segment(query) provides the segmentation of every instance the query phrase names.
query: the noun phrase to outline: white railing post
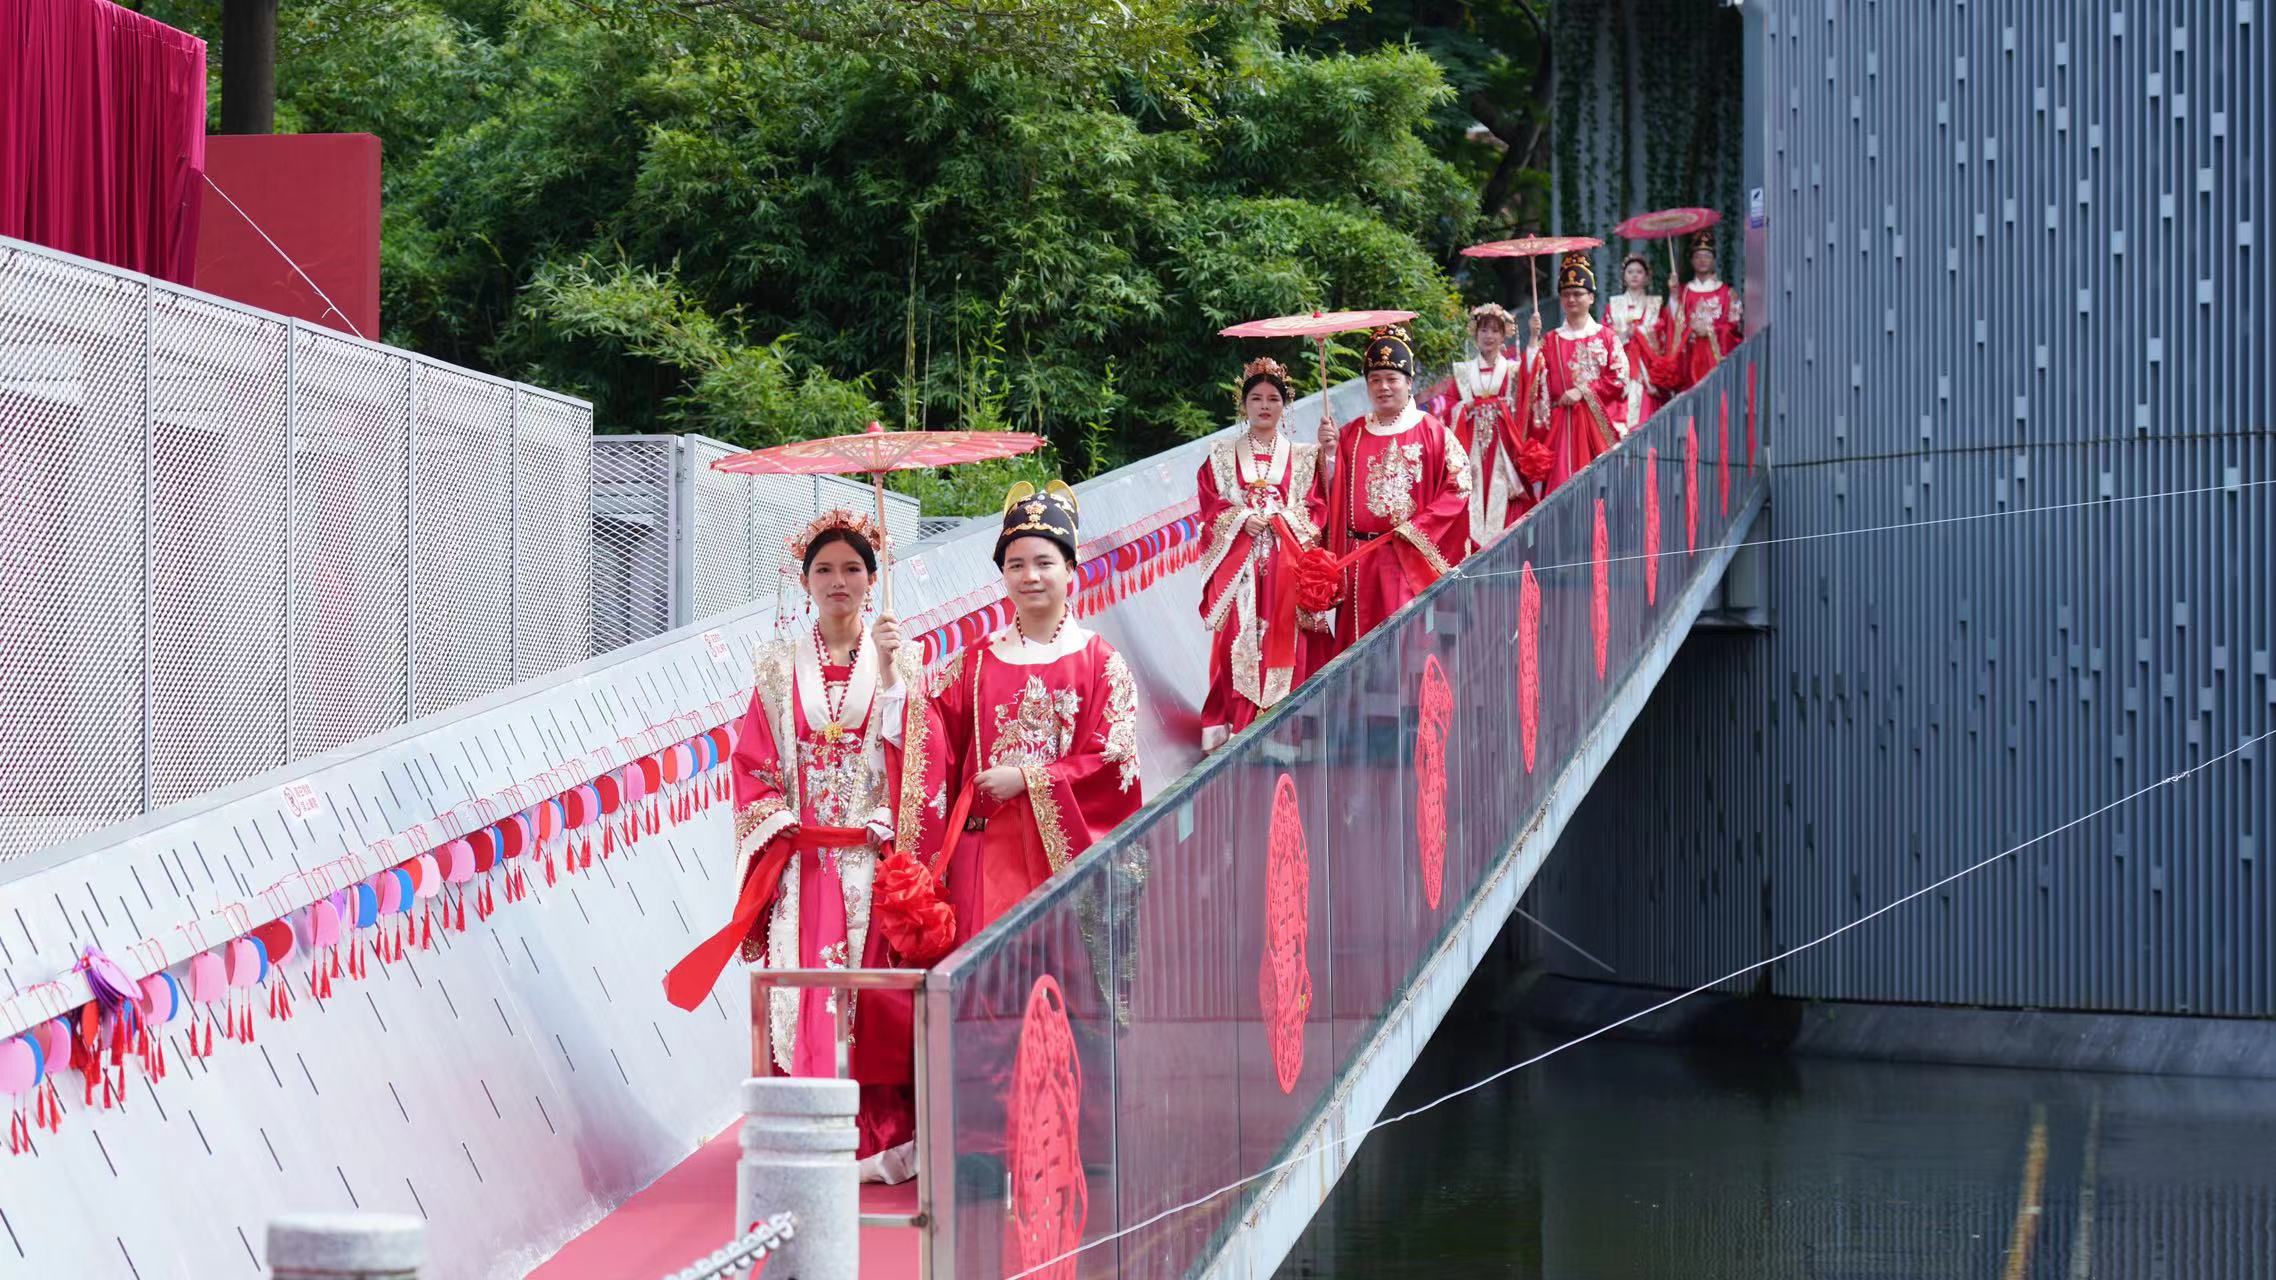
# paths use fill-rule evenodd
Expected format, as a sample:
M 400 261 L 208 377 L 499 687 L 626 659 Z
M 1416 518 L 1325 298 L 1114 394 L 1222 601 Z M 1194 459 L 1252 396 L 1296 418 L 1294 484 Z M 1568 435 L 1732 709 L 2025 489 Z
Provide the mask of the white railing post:
M 411 1216 L 371 1214 L 302 1214 L 272 1220 L 267 1231 L 267 1256 L 273 1280 L 417 1280 L 424 1252 L 423 1221 Z
M 774 1266 L 799 1280 L 856 1280 L 859 1270 L 859 1189 L 856 1166 L 858 1085 L 850 1079 L 769 1077 L 748 1079 L 742 1084 L 743 1120 L 733 1233 L 740 1236 L 778 1213 L 789 1211 L 798 1223 L 796 1238 L 785 1244 Z

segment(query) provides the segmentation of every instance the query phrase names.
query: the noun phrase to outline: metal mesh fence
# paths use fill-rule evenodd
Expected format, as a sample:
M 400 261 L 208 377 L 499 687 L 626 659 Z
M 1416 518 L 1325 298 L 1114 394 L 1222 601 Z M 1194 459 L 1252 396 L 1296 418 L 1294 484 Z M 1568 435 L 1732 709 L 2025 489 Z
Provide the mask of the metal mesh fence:
M 419 635 L 453 635 L 456 644 L 419 649 L 414 656 L 415 714 L 424 715 L 513 682 L 516 626 L 504 625 L 514 586 L 516 535 L 510 496 L 516 445 L 512 388 L 445 369 L 418 367 L 413 370 L 413 397 L 417 412 L 411 493 L 417 533 L 413 553 L 413 600 Z
M 791 585 L 787 540 L 826 508 L 845 507 L 874 517 L 877 497 L 866 480 L 835 477 L 744 476 L 715 471 L 711 464 L 740 450 L 705 436 L 601 436 L 593 440 L 592 579 L 591 653 L 605 653 L 695 621 L 770 598 Z M 887 533 L 899 548 L 920 541 L 921 514 L 916 500 L 889 492 L 885 499 Z
M 515 518 L 516 538 L 514 604 L 511 614 L 517 657 L 516 679 L 524 679 L 582 661 L 587 657 L 590 606 L 591 409 L 581 402 L 567 401 L 524 387 L 518 393 L 515 463 Z
M 41 849 L 584 658 L 587 649 L 590 407 L 19 242 L 0 238 L 0 860 Z
M 674 470 L 679 451 L 675 438 L 649 436 L 601 437 L 593 440 L 591 536 L 591 653 L 607 653 L 673 628 L 675 590 L 673 547 L 675 500 Z

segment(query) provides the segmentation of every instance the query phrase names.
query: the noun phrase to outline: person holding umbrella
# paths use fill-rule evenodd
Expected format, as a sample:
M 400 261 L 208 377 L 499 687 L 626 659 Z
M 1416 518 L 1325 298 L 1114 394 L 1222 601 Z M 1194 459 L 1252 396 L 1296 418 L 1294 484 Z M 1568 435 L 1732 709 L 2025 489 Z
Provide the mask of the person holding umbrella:
M 1326 633 L 1332 618 L 1298 607 L 1296 554 L 1318 543 L 1327 497 L 1319 475 L 1320 447 L 1292 442 L 1281 428 L 1281 418 L 1293 398 L 1285 367 L 1268 357 L 1250 361 L 1241 375 L 1241 409 L 1248 430 L 1214 445 L 1198 471 L 1199 516 L 1209 542 L 1202 556 L 1201 618 L 1211 634 L 1209 686 L 1202 705 L 1202 747 L 1212 752 L 1284 697 L 1305 676 L 1299 632 Z
M 1536 345 L 1528 358 L 1534 362 L 1532 416 L 1535 430 L 1546 435 L 1550 456 L 1545 491 L 1553 491 L 1617 443 L 1623 434 L 1628 365 L 1620 342 L 1592 316 L 1596 293 L 1593 265 L 1586 250 L 1567 253 L 1559 270 L 1558 295 L 1564 316 L 1564 325 L 1544 336 L 1536 333 Z
M 1469 547 L 1471 478 L 1467 453 L 1449 429 L 1414 404 L 1412 391 L 1417 365 L 1407 330 L 1394 324 L 1375 329 L 1362 357 L 1370 407 L 1366 414 L 1323 436 L 1322 449 L 1331 457 L 1329 514 L 1324 543 L 1338 561 L 1341 574 L 1333 636 L 1314 638 L 1321 662 L 1352 643 L 1400 609 L 1463 558 Z
M 872 882 L 882 856 L 907 832 L 911 845 L 922 841 L 925 816 L 916 797 L 939 789 L 939 776 L 904 787 L 904 766 L 924 767 L 900 751 L 907 687 L 922 677 L 912 655 L 885 653 L 862 628 L 885 535 L 868 517 L 837 509 L 818 517 L 789 542 L 811 621 L 760 649 L 754 661 L 755 687 L 730 757 L 740 895 L 729 922 L 666 975 L 666 996 L 682 1010 L 698 1008 L 738 949 L 745 962 L 776 969 L 883 968 L 898 963 L 882 931 L 871 927 Z M 835 996 L 827 990 L 777 988 L 765 1013 L 768 1051 L 778 1072 L 803 1076 L 835 1075 L 838 1025 L 833 999 L 852 999 L 850 1070 L 860 1084 L 857 1156 L 864 1181 L 900 1182 L 915 1173 L 910 992 L 881 990 Z
M 1713 231 L 1704 229 L 1693 233 L 1690 240 L 1690 263 L 1694 277 L 1678 291 L 1676 279 L 1670 278 L 1670 303 L 1676 308 L 1677 350 L 1682 386 L 1697 385 L 1741 339 L 1741 303 L 1732 287 L 1718 278 Z

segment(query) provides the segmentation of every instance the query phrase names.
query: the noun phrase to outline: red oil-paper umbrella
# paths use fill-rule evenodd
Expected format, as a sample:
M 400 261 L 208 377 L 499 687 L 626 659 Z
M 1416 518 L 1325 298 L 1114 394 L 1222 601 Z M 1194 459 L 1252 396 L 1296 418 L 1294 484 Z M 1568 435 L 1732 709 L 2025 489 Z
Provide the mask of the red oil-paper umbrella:
M 1417 313 L 1403 310 L 1358 310 L 1354 311 L 1316 311 L 1244 322 L 1221 330 L 1220 336 L 1239 338 L 1311 338 L 1317 343 L 1323 418 L 1329 413 L 1326 401 L 1327 383 L 1326 345 L 1329 337 L 1341 333 L 1370 330 L 1383 325 L 1404 323 L 1415 318 Z
M 1527 236 L 1514 239 L 1481 243 L 1460 250 L 1463 256 L 1477 258 L 1530 258 L 1555 255 L 1600 247 L 1604 242 L 1599 238 L 1571 236 Z M 1539 312 L 1538 280 L 1529 265 L 1529 281 L 1532 287 L 1532 301 L 1534 312 Z
M 1322 425 L 1330 425 L 1326 347 L 1329 336 L 1407 322 L 1417 317 L 1414 311 L 1380 309 L 1351 311 L 1316 311 L 1244 322 L 1219 331 L 1221 336 L 1240 338 L 1311 338 L 1317 343 Z M 1311 584 L 1303 589 L 1303 607 L 1313 611 L 1335 606 L 1332 597 L 1340 590 L 1342 567 L 1325 548 L 1314 547 L 1298 555 L 1298 579 Z M 1293 662 L 1293 627 L 1268 627 L 1266 664 L 1267 668 L 1289 667 Z M 1283 533 L 1291 546 L 1300 545 L 1284 527 Z M 1395 540 L 1383 539 L 1368 546 L 1386 545 Z M 1341 518 L 1331 513 L 1331 521 Z
M 879 422 L 871 422 L 866 432 L 798 441 L 714 460 L 713 469 L 731 473 L 755 475 L 845 475 L 867 473 L 872 476 L 879 533 L 885 530 L 884 472 L 923 469 L 1018 456 L 1044 447 L 1044 438 L 1030 433 L 997 431 L 969 432 L 887 431 Z M 890 613 L 892 606 L 890 575 L 883 580 L 883 608 Z M 889 546 L 879 549 L 887 563 L 891 562 Z
M 1674 240 L 1715 225 L 1721 221 L 1720 212 L 1698 207 L 1679 207 L 1638 214 L 1620 223 L 1615 229 L 1617 234 L 1629 240 L 1667 239 L 1672 274 L 1678 273 Z

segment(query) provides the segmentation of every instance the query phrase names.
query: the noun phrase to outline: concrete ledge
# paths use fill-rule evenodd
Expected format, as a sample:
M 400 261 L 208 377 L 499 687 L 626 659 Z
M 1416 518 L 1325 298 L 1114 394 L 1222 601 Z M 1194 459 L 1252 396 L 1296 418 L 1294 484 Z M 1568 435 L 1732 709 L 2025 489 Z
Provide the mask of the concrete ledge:
M 2276 1079 L 2276 1021 L 2135 1014 L 1821 1002 L 1710 993 L 1645 1016 L 1610 1034 L 1626 1039 L 1719 1044 L 1773 1053 L 2014 1068 L 2241 1078 Z M 1543 975 L 1513 1003 L 1512 1013 L 1537 1024 L 1575 1033 L 1593 1030 L 1665 1000 L 1675 992 Z

